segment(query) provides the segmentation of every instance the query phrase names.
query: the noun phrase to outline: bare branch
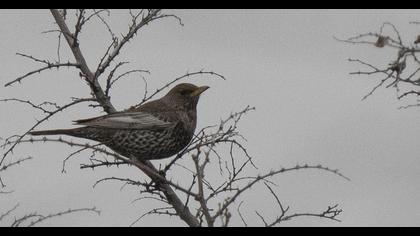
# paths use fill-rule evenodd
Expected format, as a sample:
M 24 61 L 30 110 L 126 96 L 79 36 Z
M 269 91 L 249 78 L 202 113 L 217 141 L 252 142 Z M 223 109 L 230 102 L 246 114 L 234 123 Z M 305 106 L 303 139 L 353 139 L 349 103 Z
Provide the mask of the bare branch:
M 66 157 L 63 161 L 62 168 L 62 173 L 65 173 L 66 172 L 65 169 L 66 162 L 73 156 L 80 153 L 85 150 L 88 150 L 89 148 L 89 146 L 88 146 L 81 148 L 74 152 L 73 152 Z M 95 145 L 92 146 L 95 147 L 102 145 L 103 144 L 97 144 Z
M 11 213 L 18 208 L 19 204 L 16 204 L 13 208 L 4 213 L 0 215 L 0 222 Z
M 154 214 L 157 215 L 164 215 L 173 216 L 177 216 L 177 213 L 168 211 L 173 209 L 173 207 L 158 207 L 160 208 L 155 208 L 143 214 L 138 218 L 130 224 L 130 227 L 139 222 L 143 217 Z
M 53 103 L 48 102 L 44 102 L 40 104 L 37 105 L 28 100 L 24 100 L 15 98 L 8 98 L 6 99 L 0 99 L 0 102 L 6 102 L 13 101 L 21 103 L 28 104 L 34 108 L 39 110 L 43 112 L 44 113 L 50 114 L 53 112 L 48 110 L 42 107 L 45 105 L 53 105 Z M 54 104 L 56 108 L 60 108 L 55 104 Z
M 342 222 L 340 220 L 336 218 L 342 211 L 341 209 L 337 209 L 338 205 L 337 203 L 336 205 L 332 206 L 328 206 L 326 210 L 320 213 L 297 213 L 285 216 L 284 217 L 280 219 L 280 218 L 277 219 L 273 222 L 267 225 L 269 227 L 275 226 L 277 224 L 281 223 L 281 222 L 290 220 L 297 217 L 307 216 L 314 217 L 318 217 L 333 220 L 338 222 Z
M 95 73 L 95 78 L 96 78 L 101 75 L 110 64 L 116 57 L 120 52 L 120 51 L 127 42 L 135 36 L 139 29 L 156 19 L 160 11 L 161 10 L 149 10 L 147 15 L 144 18 L 143 16 L 140 22 L 137 22 L 138 15 L 132 19 L 132 25 L 130 25 L 129 30 L 126 35 L 125 34 L 119 43 L 115 46 L 113 51 L 109 54 L 106 60 L 99 66 L 97 71 Z
M 257 211 L 255 211 L 255 212 L 267 228 L 268 224 L 263 216 Z
M 94 188 L 100 183 L 107 181 L 113 180 L 125 182 L 127 184 L 133 185 L 147 187 L 145 188 L 150 188 L 151 184 L 149 183 L 142 182 L 138 181 L 134 181 L 134 180 L 128 178 L 110 177 L 105 177 L 107 178 L 103 178 L 95 182 L 94 186 L 93 184 L 93 188 Z
M 192 156 L 196 169 L 197 174 L 198 190 L 198 195 L 196 196 L 196 200 L 200 202 L 201 209 L 204 215 L 208 226 L 212 228 L 214 221 L 211 216 L 205 200 L 204 192 L 203 188 L 203 184 L 204 170 L 205 166 L 209 161 L 208 154 L 207 154 L 203 164 L 199 164 L 198 156 L 199 156 L 201 151 L 198 147 L 197 152 L 197 154 Z
M 17 227 L 21 225 L 22 224 L 27 223 L 26 227 L 31 227 L 40 223 L 48 219 L 65 215 L 78 212 L 93 212 L 99 215 L 101 213 L 94 206 L 93 208 L 89 208 L 71 209 L 65 211 L 47 215 L 46 216 L 36 213 L 36 212 L 28 214 L 24 216 L 14 220 L 14 221 L 11 226 L 12 227 Z
M 116 110 L 105 95 L 105 94 L 100 85 L 95 74 L 91 72 L 81 51 L 78 44 L 76 44 L 72 34 L 68 28 L 61 13 L 55 9 L 51 9 L 51 12 L 62 33 L 63 33 L 68 44 L 76 60 L 80 66 L 79 68 L 89 84 L 91 89 L 97 100 L 102 106 L 105 112 L 110 113 L 115 112 Z
M 240 208 L 243 203 L 243 202 L 242 200 L 238 206 L 237 211 L 240 217 L 242 222 L 243 222 L 244 226 L 247 227 L 248 225 L 245 220 L 240 210 Z
M 103 10 L 98 11 L 94 10 L 93 9 L 94 13 L 94 14 L 91 15 L 94 16 L 95 16 L 100 19 L 103 24 L 104 24 L 111 36 L 112 41 L 115 42 L 117 41 L 117 38 L 113 32 L 109 25 L 105 20 L 100 14 L 101 12 L 106 11 L 108 14 L 109 17 L 110 13 L 108 10 L 103 9 Z
M 4 86 L 7 87 L 16 83 L 20 83 L 22 80 L 23 79 L 28 77 L 34 74 L 40 73 L 46 70 L 53 69 L 53 68 L 70 67 L 74 67 L 79 68 L 79 64 L 75 63 L 69 63 L 71 62 L 63 63 L 58 63 L 60 62 L 52 63 L 48 62 L 47 65 L 36 70 L 32 71 L 29 72 L 24 75 L 20 76 L 17 78 L 11 81 L 6 83 Z
M 378 84 L 373 87 L 369 93 L 365 95 L 362 99 L 363 100 L 370 96 L 379 88 L 383 86 L 386 88 L 395 88 L 398 101 L 410 94 L 417 94 L 416 90 L 404 92 L 400 95 L 400 83 L 408 84 L 410 86 L 420 86 L 420 78 L 414 78 L 420 70 L 420 61 L 416 55 L 420 50 L 418 47 L 413 47 L 413 44 L 407 45 L 405 44 L 400 33 L 395 25 L 389 22 L 384 22 L 379 29 L 379 33 L 373 33 L 371 32 L 357 35 L 346 40 L 335 39 L 341 42 L 355 44 L 372 43 L 377 47 L 381 48 L 382 47 L 388 46 L 396 50 L 396 58 L 390 61 L 386 67 L 382 69 L 369 63 L 364 62 L 358 59 L 349 59 L 350 62 L 357 62 L 364 66 L 368 66 L 372 71 L 361 71 L 349 73 L 352 75 L 364 75 L 368 76 L 377 75 L 384 75 L 385 77 L 381 78 Z M 391 33 L 395 37 L 385 36 L 385 29 L 387 27 L 391 29 Z M 412 67 L 417 66 L 411 73 L 404 73 L 408 67 Z M 366 38 L 372 38 L 376 39 L 376 42 L 369 40 L 365 41 Z M 392 80 L 388 85 L 384 85 L 387 80 L 392 79 Z M 405 108 L 406 107 L 401 107 L 398 109 Z
M 25 143 L 48 142 L 52 142 L 63 143 L 68 145 L 72 147 L 78 147 L 91 149 L 109 156 L 111 156 L 121 161 L 134 165 L 140 169 L 154 181 L 158 183 L 162 182 L 171 186 L 189 195 L 195 196 L 196 198 L 197 194 L 187 190 L 179 185 L 172 182 L 172 181 L 168 180 L 161 176 L 157 170 L 151 165 L 147 162 L 142 162 L 135 159 L 135 158 L 131 159 L 124 157 L 95 146 L 87 143 L 83 144 L 70 141 L 60 138 L 55 138 L 57 139 L 44 137 L 38 139 L 32 138 L 25 140 L 19 139 L 15 141 L 9 141 L 4 144 L 0 147 L 4 147 L 8 145 L 15 145 L 18 143 Z
M 390 74 L 379 82 L 372 90 L 361 99 L 362 101 L 364 100 L 373 94 L 376 90 L 377 89 L 383 85 L 385 81 L 389 79 L 392 75 L 392 73 L 390 73 Z
M 34 158 L 30 156 L 29 157 L 23 158 L 13 162 L 7 163 L 9 164 L 4 164 L 4 165 L 0 167 L 0 172 L 3 171 L 4 171 L 9 168 L 13 166 L 19 165 L 20 164 L 25 161 L 32 159 Z
M 420 105 L 420 103 L 416 103 L 418 104 L 410 104 L 405 106 L 401 106 L 397 108 L 400 110 L 401 109 L 406 109 L 414 107 L 419 107 Z
M 8 194 L 13 193 L 13 191 L 0 191 L 0 194 Z
M 36 122 L 32 127 L 22 134 L 18 136 L 17 140 L 13 143 L 11 147 L 4 153 L 2 158 L 0 162 L 0 167 L 1 165 L 8 154 L 13 151 L 14 148 L 19 142 L 23 137 L 39 125 L 50 118 L 51 117 L 60 112 L 68 108 L 80 103 L 85 102 L 92 101 L 96 101 L 95 99 L 91 98 L 80 98 L 82 99 L 77 99 L 69 103 L 58 108 L 50 113 L 42 119 Z
M 263 175 L 259 175 L 255 177 L 254 178 L 253 176 L 254 180 L 249 182 L 248 184 L 241 188 L 236 191 L 236 193 L 225 201 L 220 208 L 213 216 L 213 218 L 216 218 L 220 216 L 224 210 L 228 207 L 244 192 L 256 184 L 265 179 L 277 175 L 287 172 L 299 170 L 304 169 L 317 169 L 327 171 L 339 176 L 347 180 L 351 180 L 337 171 L 339 170 L 332 170 L 327 167 L 324 167 L 320 165 L 306 165 L 306 164 L 301 166 L 299 165 L 294 166 L 296 167 L 287 168 L 283 168 L 279 170 L 274 171 L 270 171 L 270 172 Z
M 150 74 L 150 72 L 146 70 L 143 70 L 137 69 L 135 70 L 130 70 L 123 73 L 119 75 L 114 79 L 111 81 L 113 74 L 115 71 L 111 73 L 110 74 L 108 77 L 106 87 L 106 95 L 109 96 L 109 91 L 114 83 L 116 82 L 120 79 L 130 74 L 135 73 L 146 73 Z M 141 77 L 145 84 L 145 93 L 146 95 L 147 87 L 147 83 L 144 77 L 142 75 Z M 114 68 L 117 69 L 117 68 L 118 67 Z M 123 64 L 118 64 L 121 65 Z
M 81 31 L 82 27 L 85 22 L 85 17 L 84 19 L 85 11 L 84 9 L 79 9 L 78 15 L 76 12 L 76 16 L 78 17 L 77 20 L 75 27 L 75 31 L 72 37 L 73 37 L 73 46 L 78 46 L 78 36 Z
M 93 169 L 97 167 L 104 166 L 108 167 L 112 166 L 116 166 L 118 167 L 120 165 L 126 165 L 130 164 L 124 161 L 116 161 L 112 162 L 106 161 L 98 160 L 97 159 L 98 163 L 90 164 L 82 164 L 80 165 L 80 169 L 84 169 L 88 168 Z

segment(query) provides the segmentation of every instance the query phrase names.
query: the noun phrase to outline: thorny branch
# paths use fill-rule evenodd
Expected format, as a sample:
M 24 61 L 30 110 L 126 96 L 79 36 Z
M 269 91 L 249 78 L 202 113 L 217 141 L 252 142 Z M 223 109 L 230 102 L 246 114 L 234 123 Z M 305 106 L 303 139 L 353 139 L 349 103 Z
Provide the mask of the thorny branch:
M 31 59 L 37 62 L 45 64 L 45 66 L 35 70 L 29 72 L 24 75 L 20 76 L 12 81 L 8 82 L 3 86 L 7 87 L 10 86 L 16 83 L 21 83 L 22 80 L 35 74 L 38 74 L 46 70 L 49 70 L 55 68 L 57 69 L 63 67 L 72 67 L 79 68 L 79 64 L 75 63 L 68 62 L 66 63 L 54 62 L 50 62 L 45 60 L 41 60 L 25 54 L 17 53 L 17 55 Z
M 2 145 L 0 147 L 3 148 L 9 145 L 15 145 L 21 143 L 39 143 L 50 142 L 63 143 L 68 145 L 71 147 L 77 147 L 85 149 L 90 149 L 96 152 L 101 153 L 119 160 L 117 163 L 122 162 L 136 166 L 144 172 L 155 181 L 163 182 L 170 185 L 183 192 L 189 195 L 196 196 L 196 194 L 171 181 L 166 179 L 158 173 L 159 172 L 147 163 L 143 163 L 126 157 L 121 156 L 115 153 L 111 152 L 104 148 L 97 147 L 97 145 L 92 145 L 88 143 L 79 143 L 71 141 L 61 138 L 49 138 L 45 137 L 41 138 L 32 138 L 24 140 L 21 139 L 13 140 L 8 140 Z
M 211 216 L 210 214 L 210 210 L 208 209 L 206 200 L 204 194 L 203 184 L 204 172 L 205 167 L 209 162 L 210 161 L 209 156 L 209 151 L 205 156 L 204 162 L 200 165 L 198 157 L 200 154 L 201 150 L 197 148 L 197 154 L 193 154 L 192 157 L 193 160 L 196 168 L 197 177 L 198 189 L 198 195 L 196 198 L 197 201 L 199 201 L 202 212 L 205 217 L 208 226 L 211 227 L 214 225 L 214 221 Z
M 27 158 L 19 159 L 17 160 L 4 165 L 0 167 L 0 172 L 3 171 L 4 171 L 9 168 L 13 166 L 18 165 L 23 162 L 34 158 L 32 157 L 25 157 Z
M 15 147 L 19 142 L 22 138 L 35 128 L 52 117 L 56 114 L 65 110 L 77 104 L 84 102 L 96 101 L 95 99 L 91 98 L 79 98 L 81 99 L 76 99 L 73 101 L 69 103 L 62 106 L 59 106 L 57 109 L 50 112 L 46 112 L 49 114 L 45 116 L 45 117 L 38 121 L 29 129 L 22 134 L 21 135 L 17 135 L 18 139 L 12 144 L 10 148 L 9 147 L 5 153 L 4 153 L 0 162 L 0 167 L 4 161 L 8 154 L 12 152 Z M 6 139 L 6 141 L 11 138 L 17 136 L 15 135 L 12 136 Z
M 129 225 L 132 226 L 136 224 L 138 222 L 144 217 L 150 215 L 164 215 L 173 216 L 177 216 L 177 213 L 169 210 L 173 210 L 173 208 L 171 207 L 161 207 L 157 208 L 154 208 L 143 214 Z
M 341 209 L 337 209 L 338 205 L 339 204 L 337 204 L 333 206 L 328 206 L 326 210 L 320 213 L 295 213 L 287 215 L 287 211 L 288 212 L 290 208 L 289 206 L 285 208 L 283 206 L 279 198 L 272 188 L 267 184 L 265 182 L 265 185 L 275 199 L 279 207 L 281 212 L 279 216 L 270 223 L 268 223 L 262 215 L 257 211 L 255 212 L 258 216 L 263 222 L 266 227 L 272 227 L 282 222 L 287 221 L 293 218 L 305 216 L 317 217 L 324 218 L 340 222 L 340 220 L 336 218 L 342 211 Z
M 11 213 L 16 210 L 19 206 L 19 204 L 16 204 L 14 207 L 4 213 L 0 215 L 0 222 Z
M 59 29 L 47 32 L 59 32 L 59 42 L 57 51 L 58 61 L 52 62 L 24 54 L 18 55 L 32 60 L 45 66 L 7 82 L 6 87 L 50 68 L 74 67 L 80 71 L 80 76 L 88 83 L 93 97 L 74 99 L 71 103 L 61 106 L 49 101 L 38 104 L 29 100 L 10 98 L 0 100 L 6 102 L 17 102 L 27 105 L 47 115 L 23 134 L 10 136 L 0 147 L 9 149 L 4 153 L 0 167 L 5 169 L 27 159 L 15 161 L 6 165 L 2 162 L 18 143 L 40 143 L 45 142 L 62 143 L 78 149 L 64 158 L 62 171 L 67 160 L 76 155 L 83 155 L 87 150 L 91 152 L 88 164 L 81 164 L 80 169 L 91 169 L 117 166 L 136 167 L 147 176 L 147 180 L 135 180 L 124 177 L 109 177 L 98 180 L 94 185 L 108 181 L 121 181 L 126 186 L 134 186 L 140 189 L 141 196 L 135 200 L 148 199 L 156 200 L 165 205 L 145 212 L 131 224 L 133 225 L 146 216 L 155 214 L 162 215 L 177 216 L 190 226 L 202 226 L 205 220 L 208 226 L 214 226 L 218 219 L 221 226 L 229 226 L 233 214 L 230 206 L 255 184 L 264 183 L 276 199 L 282 210 L 282 214 L 272 223 L 267 223 L 261 214 L 257 213 L 268 227 L 283 221 L 299 216 L 317 216 L 335 220 L 341 211 L 331 207 L 321 214 L 310 213 L 285 215 L 288 209 L 282 207 L 279 199 L 267 183 L 274 184 L 270 179 L 286 172 L 308 169 L 315 169 L 330 172 L 344 178 L 348 179 L 339 172 L 320 165 L 299 165 L 289 168 L 283 168 L 266 173 L 253 175 L 246 171 L 258 170 L 246 148 L 246 140 L 238 130 L 239 122 L 243 116 L 256 108 L 248 106 L 237 112 L 232 113 L 217 124 L 205 127 L 198 131 L 188 146 L 163 167 L 158 169 L 149 161 L 139 161 L 134 157 L 124 157 L 110 151 L 100 144 L 79 143 L 61 138 L 24 138 L 26 134 L 45 121 L 72 106 L 82 102 L 96 102 L 106 113 L 112 113 L 117 111 L 111 102 L 111 88 L 118 80 L 132 73 L 150 73 L 146 70 L 132 69 L 115 75 L 127 62 L 117 61 L 118 56 L 127 43 L 137 35 L 143 27 L 156 20 L 172 16 L 182 25 L 181 19 L 174 15 L 161 13 L 163 11 L 152 9 L 135 11 L 129 10 L 131 21 L 127 32 L 117 37 L 101 12 L 111 13 L 107 10 L 94 10 L 89 14 L 88 10 L 76 10 L 75 26 L 69 28 L 66 22 L 70 16 L 68 10 L 50 10 Z M 94 72 L 90 69 L 81 50 L 79 37 L 87 23 L 94 17 L 99 19 L 111 36 L 111 41 L 98 63 Z M 223 75 L 210 71 L 189 72 L 172 80 L 149 94 L 146 80 L 142 77 L 145 83 L 144 96 L 140 103 L 132 107 L 140 106 L 177 82 L 195 76 L 208 75 L 225 80 Z M 78 211 L 93 211 L 98 213 L 95 208 L 82 208 L 44 216 L 35 212 L 15 220 L 13 226 L 23 225 L 32 226 L 46 219 Z M 60 63 L 60 40 L 63 35 L 74 57 L 75 62 Z M 387 73 L 394 72 L 389 78 L 405 80 L 399 76 L 404 69 L 399 61 L 381 73 Z M 168 176 L 183 170 L 192 175 L 192 180 L 179 183 Z M 210 173 L 209 168 L 213 168 L 213 163 L 217 164 L 221 181 L 206 178 L 206 173 Z M 385 41 L 395 46 L 402 45 L 399 35 L 398 39 L 386 38 Z M 104 79 L 106 83 L 104 88 L 99 84 L 100 77 L 108 70 L 107 75 Z M 237 211 L 244 225 L 248 226 L 239 208 L 244 201 L 240 202 Z M 405 50 L 404 55 L 411 54 L 414 50 Z M 228 150 L 229 155 L 221 155 L 224 149 Z M 190 209 L 196 210 L 194 215 Z M 191 161 L 186 164 L 180 162 Z
M 377 76 L 381 79 L 378 84 L 373 87 L 370 92 L 365 95 L 362 99 L 363 100 L 369 97 L 378 89 L 382 87 L 389 88 L 394 88 L 397 95 L 397 99 L 400 100 L 409 95 L 414 95 L 419 96 L 420 94 L 418 87 L 420 84 L 420 76 L 418 72 L 420 71 L 420 62 L 418 58 L 420 51 L 418 44 L 420 41 L 420 35 L 418 35 L 414 41 L 409 42 L 405 42 L 396 26 L 389 22 L 385 22 L 380 27 L 378 32 L 372 32 L 364 33 L 345 39 L 339 39 L 334 37 L 337 41 L 356 45 L 367 44 L 379 48 L 385 48 L 387 47 L 393 49 L 395 53 L 389 61 L 388 66 L 376 66 L 371 63 L 357 59 L 347 59 L 351 62 L 357 63 L 364 67 L 366 67 L 370 70 L 359 71 L 349 73 L 353 75 Z M 401 87 L 418 88 L 416 89 L 411 89 L 408 91 L 402 91 Z M 399 107 L 404 108 L 418 106 L 418 104 Z M 409 22 L 412 24 L 416 24 L 416 22 Z
M 51 9 L 51 12 L 55 20 L 66 40 L 76 60 L 80 66 L 81 75 L 85 78 L 98 102 L 101 104 L 104 109 L 104 111 L 108 113 L 115 112 L 116 110 L 110 102 L 110 101 L 105 95 L 103 90 L 98 81 L 98 79 L 88 66 L 80 48 L 78 40 L 75 36 L 77 36 L 81 30 L 82 25 L 80 22 L 78 27 L 75 27 L 77 32 L 71 33 L 61 13 L 57 10 Z
M 15 219 L 11 225 L 11 227 L 18 227 L 26 223 L 25 227 L 31 227 L 43 222 L 48 219 L 61 216 L 78 212 L 93 212 L 99 215 L 101 213 L 97 209 L 93 207 L 94 208 L 89 208 L 71 209 L 53 214 L 43 215 L 36 212 L 25 215 L 19 218 Z

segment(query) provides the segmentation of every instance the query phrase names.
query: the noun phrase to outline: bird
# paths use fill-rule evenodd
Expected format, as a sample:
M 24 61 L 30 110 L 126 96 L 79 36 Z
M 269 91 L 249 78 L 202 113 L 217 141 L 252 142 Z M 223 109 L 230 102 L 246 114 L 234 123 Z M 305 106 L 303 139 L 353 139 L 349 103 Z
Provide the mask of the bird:
M 195 131 L 197 120 L 197 104 L 201 94 L 209 88 L 208 86 L 198 86 L 188 83 L 180 83 L 172 88 L 168 93 L 159 99 L 147 102 L 139 106 L 135 106 L 126 110 L 92 118 L 76 120 L 75 124 L 84 126 L 76 128 L 34 131 L 30 132 L 31 135 L 66 135 L 93 140 L 103 144 L 119 154 L 129 158 L 133 157 L 139 160 L 147 160 L 162 159 L 170 157 L 176 154 L 182 150 L 189 144 L 193 137 Z

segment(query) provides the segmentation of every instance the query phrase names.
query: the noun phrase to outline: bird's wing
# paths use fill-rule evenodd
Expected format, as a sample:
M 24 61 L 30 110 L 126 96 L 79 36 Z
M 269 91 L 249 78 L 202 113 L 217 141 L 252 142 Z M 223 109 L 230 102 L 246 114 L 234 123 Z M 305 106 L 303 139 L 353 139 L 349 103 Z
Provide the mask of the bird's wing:
M 156 115 L 151 114 L 146 112 L 137 111 L 135 112 L 122 112 L 88 119 L 78 120 L 75 121 L 76 124 L 95 127 L 113 128 L 120 129 L 158 129 L 167 128 L 172 126 L 175 124 L 172 122 L 163 120 Z

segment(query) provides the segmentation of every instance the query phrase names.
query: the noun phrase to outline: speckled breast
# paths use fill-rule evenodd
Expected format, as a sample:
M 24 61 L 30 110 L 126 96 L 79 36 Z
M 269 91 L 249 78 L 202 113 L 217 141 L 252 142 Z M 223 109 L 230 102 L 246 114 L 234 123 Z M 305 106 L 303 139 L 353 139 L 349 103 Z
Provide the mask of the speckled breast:
M 140 159 L 148 160 L 153 159 L 160 159 L 169 157 L 181 151 L 190 141 L 193 135 L 186 131 L 181 123 L 170 129 L 150 130 L 126 130 L 122 129 L 116 130 L 108 130 L 107 138 L 104 139 L 104 136 L 101 138 L 96 137 L 96 139 L 120 154 L 130 158 L 131 154 Z

